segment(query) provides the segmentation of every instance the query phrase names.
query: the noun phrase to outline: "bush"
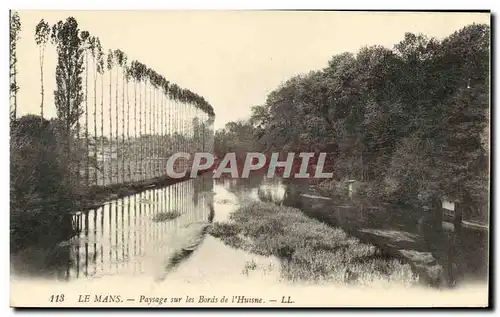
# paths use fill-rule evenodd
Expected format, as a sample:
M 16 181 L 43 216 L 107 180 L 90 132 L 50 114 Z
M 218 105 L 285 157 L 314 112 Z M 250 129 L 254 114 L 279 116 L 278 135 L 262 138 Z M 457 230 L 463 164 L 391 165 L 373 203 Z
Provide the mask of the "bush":
M 396 198 L 396 194 L 399 188 L 399 184 L 394 180 L 389 178 L 386 178 L 380 181 L 374 181 L 361 183 L 358 188 L 356 194 L 357 195 L 371 201 L 377 202 L 384 201 L 394 201 Z
M 10 192 L 11 249 L 15 251 L 28 245 L 54 242 L 69 238 L 72 234 L 71 225 L 71 220 L 66 213 L 74 208 L 73 191 L 69 179 L 70 165 L 68 157 L 61 145 L 57 121 L 48 121 L 38 116 L 27 115 L 11 123 Z
M 164 212 L 156 214 L 153 219 L 153 221 L 158 222 L 164 222 L 172 220 L 180 216 L 181 214 L 180 212 L 176 211 L 167 211 L 169 212 Z
M 348 195 L 348 186 L 346 180 L 342 180 L 328 179 L 329 180 L 325 180 L 318 184 L 318 191 L 324 195 L 329 196 L 344 196 L 344 197 Z

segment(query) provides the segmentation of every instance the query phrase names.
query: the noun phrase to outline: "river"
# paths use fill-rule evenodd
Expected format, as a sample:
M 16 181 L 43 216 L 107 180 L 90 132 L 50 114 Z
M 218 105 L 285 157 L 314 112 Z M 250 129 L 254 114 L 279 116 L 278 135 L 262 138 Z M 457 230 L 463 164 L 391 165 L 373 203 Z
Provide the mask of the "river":
M 75 238 L 60 243 L 47 250 L 27 250 L 11 257 L 11 270 L 15 279 L 46 280 L 73 282 L 79 280 L 103 280 L 114 277 L 147 279 L 158 282 L 170 279 L 186 283 L 220 281 L 229 276 L 232 281 L 240 277 L 244 279 L 265 277 L 275 280 L 279 279 L 279 263 L 277 259 L 262 257 L 229 247 L 205 232 L 212 221 L 226 222 L 230 214 L 246 199 L 258 199 L 255 188 L 244 196 L 231 192 L 231 180 L 215 183 L 208 173 L 200 177 L 175 184 L 167 187 L 145 191 L 135 195 L 108 202 L 103 206 L 96 209 L 77 212 L 73 215 L 73 222 L 80 232 Z M 158 219 L 166 212 L 176 214 L 173 219 Z M 262 273 L 248 267 L 265 268 Z M 279 196 L 280 188 L 276 187 L 275 191 Z
M 231 213 L 247 201 L 271 201 L 299 207 L 308 215 L 321 218 L 326 207 L 332 219 L 322 219 L 331 224 L 343 227 L 348 231 L 356 227 L 360 233 L 367 227 L 378 236 L 396 235 L 397 241 L 401 241 L 402 236 L 387 226 L 388 218 L 365 211 L 354 213 L 342 203 L 334 203 L 330 198 L 320 197 L 308 193 L 304 186 L 284 185 L 281 180 L 260 178 L 215 180 L 208 174 L 163 188 L 149 190 L 127 197 L 111 201 L 96 209 L 75 212 L 73 216 L 74 225 L 79 229 L 78 235 L 69 241 L 65 241 L 44 250 L 26 250 L 11 257 L 11 281 L 22 283 L 23 287 L 36 286 L 41 282 L 53 285 L 89 285 L 95 282 L 105 285 L 132 289 L 147 284 L 148 289 L 164 285 L 205 285 L 209 290 L 212 285 L 247 283 L 255 283 L 261 287 L 263 283 L 270 286 L 285 283 L 280 274 L 280 259 L 261 256 L 227 246 L 206 232 L 211 223 L 228 221 Z M 485 277 L 483 258 L 469 259 L 467 266 L 478 275 Z M 401 230 L 407 233 L 406 239 L 411 239 L 411 233 L 417 230 Z M 407 220 L 397 227 L 409 226 Z M 475 269 L 470 263 L 481 264 Z M 323 211 L 317 215 L 318 208 Z M 296 197 L 290 202 L 290 196 Z

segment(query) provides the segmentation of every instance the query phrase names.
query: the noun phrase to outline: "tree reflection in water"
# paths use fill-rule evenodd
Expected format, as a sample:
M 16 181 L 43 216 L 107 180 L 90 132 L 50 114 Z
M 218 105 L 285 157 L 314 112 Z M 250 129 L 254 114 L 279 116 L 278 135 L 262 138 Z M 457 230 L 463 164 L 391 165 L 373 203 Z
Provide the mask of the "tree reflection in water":
M 158 254 L 171 255 L 170 265 L 174 266 L 196 249 L 206 233 L 206 226 L 214 219 L 213 196 L 213 178 L 207 173 L 195 179 L 191 179 L 167 187 L 145 191 L 141 193 L 109 202 L 100 208 L 72 213 L 73 228 L 77 234 L 73 239 L 58 242 L 45 249 L 28 248 L 12 258 L 13 273 L 17 275 L 39 275 L 47 278 L 66 279 L 101 277 L 105 275 L 128 274 L 142 274 L 146 268 L 143 265 L 147 259 Z M 155 222 L 155 215 L 175 210 L 181 214 L 178 218 L 161 222 Z M 194 238 L 183 245 L 177 243 L 177 235 L 187 230 L 191 231 Z M 204 226 L 191 225 L 204 222 Z

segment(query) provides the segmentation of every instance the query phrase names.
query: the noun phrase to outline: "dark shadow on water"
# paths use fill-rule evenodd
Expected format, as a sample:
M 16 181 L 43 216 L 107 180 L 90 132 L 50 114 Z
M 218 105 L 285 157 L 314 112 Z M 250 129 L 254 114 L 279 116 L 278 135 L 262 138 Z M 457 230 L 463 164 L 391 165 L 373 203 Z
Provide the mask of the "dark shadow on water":
M 166 275 L 188 259 L 204 240 L 208 228 L 214 219 L 216 211 L 213 204 L 213 192 L 214 180 L 210 177 L 199 178 L 163 188 L 153 190 L 113 202 L 97 209 L 74 214 L 69 222 L 79 235 L 70 242 L 54 243 L 43 249 L 25 249 L 23 256 L 13 257 L 14 271 L 24 274 L 31 272 L 49 277 L 69 279 L 98 276 L 105 274 L 121 274 L 119 267 L 134 261 L 132 271 L 142 274 L 141 262 L 147 246 L 158 246 L 156 252 L 167 254 L 163 241 L 178 229 L 202 224 L 200 228 L 190 227 L 195 231 L 192 239 L 180 242 L 181 247 L 168 259 L 164 267 Z M 440 264 L 444 275 L 450 284 L 472 279 L 486 280 L 488 272 L 488 234 L 466 228 L 456 231 L 443 227 L 436 229 L 428 224 L 434 221 L 427 213 L 401 206 L 358 204 L 348 199 L 335 199 L 319 197 L 305 184 L 266 179 L 262 174 L 249 179 L 216 179 L 215 184 L 222 186 L 239 197 L 255 193 L 260 200 L 297 208 L 309 216 L 330 225 L 342 228 L 349 234 L 367 243 L 379 246 L 382 252 L 381 259 L 387 256 L 404 258 L 409 261 L 427 266 Z M 154 217 L 173 210 L 178 211 L 181 216 L 164 222 L 153 222 Z M 368 261 L 378 261 L 377 257 L 364 259 Z M 323 246 L 319 243 L 316 248 L 321 251 Z
M 381 247 L 384 252 L 391 256 L 401 257 L 400 253 L 407 254 L 413 253 L 417 256 L 416 261 L 428 265 L 441 264 L 444 283 L 452 287 L 462 281 L 487 280 L 488 252 L 488 233 L 463 227 L 457 230 L 442 227 L 446 224 L 443 219 L 436 219 L 431 213 L 402 206 L 392 205 L 372 206 L 365 203 L 359 203 L 350 199 L 325 199 L 315 196 L 308 187 L 301 184 L 297 185 L 288 182 L 283 205 L 301 209 L 307 215 L 333 226 L 337 226 L 366 243 L 370 243 Z M 424 254 L 428 254 L 435 260 L 429 262 L 425 259 Z
M 195 238 L 194 242 L 188 246 L 184 247 L 180 250 L 175 252 L 173 256 L 169 259 L 168 263 L 165 268 L 165 273 L 167 274 L 171 272 L 189 258 L 193 253 L 201 244 L 206 236 L 211 223 L 212 223 L 215 215 L 215 211 L 214 207 L 211 202 L 208 206 L 210 211 L 208 217 L 208 224 L 205 224 Z M 164 277 L 157 279 L 159 282 L 164 280 L 166 276 L 162 276 Z
M 166 275 L 174 270 L 191 256 L 193 253 L 200 245 L 204 240 L 207 233 L 208 227 L 210 225 L 206 224 L 197 235 L 194 240 L 191 244 L 175 252 L 170 258 L 165 268 L 165 275 L 157 280 L 158 282 L 163 281 L 166 277 Z
M 360 201 L 345 197 L 323 197 L 317 194 L 309 184 L 290 180 L 282 180 L 278 182 L 260 177 L 247 180 L 237 180 L 233 179 L 219 180 L 229 191 L 243 195 L 251 190 L 256 189 L 259 201 L 297 208 L 301 210 L 307 215 L 329 225 L 342 228 L 349 234 L 360 239 L 362 242 L 375 245 L 381 249 L 380 259 L 396 257 L 411 264 L 420 275 L 422 283 L 442 287 L 453 287 L 461 282 L 486 281 L 488 273 L 488 233 L 460 226 L 455 230 L 453 224 L 447 224 L 444 218 L 436 218 L 437 213 L 432 213 L 409 206 L 384 204 L 373 205 L 366 201 Z M 280 197 L 275 190 L 280 186 L 285 186 L 284 192 Z M 378 258 L 367 258 L 366 261 L 377 261 Z M 319 251 L 322 246 L 317 245 Z
M 210 203 L 209 205 L 209 209 L 210 213 L 209 211 L 208 221 L 209 223 L 213 223 L 213 222 L 215 215 L 215 210 L 213 204 L 214 203 Z

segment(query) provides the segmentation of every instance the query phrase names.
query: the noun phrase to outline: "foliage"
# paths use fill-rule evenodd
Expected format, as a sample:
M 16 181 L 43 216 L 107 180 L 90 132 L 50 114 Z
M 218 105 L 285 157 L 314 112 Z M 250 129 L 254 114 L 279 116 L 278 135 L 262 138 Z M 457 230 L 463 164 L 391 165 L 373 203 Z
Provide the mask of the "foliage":
M 58 118 L 65 123 L 66 133 L 68 137 L 72 135 L 72 130 L 82 114 L 83 110 L 81 106 L 83 99 L 82 81 L 83 65 L 83 54 L 84 52 L 83 43 L 77 21 L 70 16 L 65 22 L 60 21 L 52 27 L 51 39 L 57 50 L 58 56 L 58 60 L 56 70 L 56 82 L 57 88 L 54 92 L 55 102 Z
M 245 154 L 248 152 L 255 152 L 259 150 L 259 144 L 257 138 L 258 136 L 254 128 L 250 123 L 242 121 L 232 122 L 227 124 L 225 128 L 216 132 L 215 136 L 214 151 L 216 155 L 222 157 L 229 152 L 234 152 L 238 154 Z
M 10 54 L 9 71 L 9 76 L 10 84 L 9 88 L 10 96 L 10 116 L 11 120 L 15 120 L 17 112 L 17 93 L 19 89 L 16 79 L 17 73 L 17 41 L 20 39 L 21 23 L 18 13 L 10 11 L 10 23 L 9 50 Z
M 34 115 L 28 115 L 11 122 L 10 193 L 10 202 L 12 243 L 17 247 L 21 247 L 26 244 L 36 243 L 41 240 L 49 241 L 51 237 L 57 241 L 63 238 L 67 238 L 71 228 L 67 230 L 60 225 L 66 220 L 61 217 L 74 207 L 73 189 L 69 181 L 68 156 L 63 143 L 59 142 L 62 136 L 64 140 L 64 130 L 57 120 L 49 121 Z
M 299 210 L 294 208 L 277 206 L 273 204 L 259 202 L 243 206 L 230 215 L 230 223 L 215 223 L 210 230 L 210 234 L 221 239 L 229 245 L 245 249 L 257 254 L 277 256 L 283 260 L 285 278 L 294 281 L 321 282 L 345 284 L 374 285 L 381 283 L 394 282 L 404 285 L 413 285 L 419 280 L 407 264 L 403 264 L 396 260 L 385 257 L 376 247 L 362 243 L 355 238 L 349 237 L 342 229 L 334 228 L 314 219 L 307 217 Z
M 220 153 L 232 151 L 238 143 L 253 144 L 252 152 L 260 148 L 266 151 L 326 151 L 334 168 L 336 180 L 353 179 L 369 183 L 374 198 L 420 203 L 427 203 L 434 197 L 446 196 L 471 205 L 488 205 L 488 160 L 490 30 L 488 25 L 471 24 L 457 31 L 441 41 L 421 34 L 406 33 L 404 39 L 391 49 L 379 46 L 363 47 L 356 54 L 344 53 L 332 57 L 324 69 L 293 77 L 269 94 L 265 103 L 252 109 L 252 116 L 248 122 L 229 123 L 226 128 L 216 134 L 216 143 Z M 240 127 L 253 126 L 253 132 Z M 247 138 L 253 133 L 255 140 Z M 233 131 L 227 128 L 239 127 Z
M 174 211 L 162 212 L 154 215 L 153 221 L 158 222 L 166 222 L 177 218 L 182 215 L 181 214 L 181 213 L 175 210 Z
M 189 136 L 185 124 L 181 130 L 180 122 L 160 123 L 170 130 L 168 135 L 154 135 L 151 126 L 159 129 L 157 119 L 152 117 L 152 108 L 163 113 L 164 101 L 168 98 L 175 101 L 179 111 L 192 111 L 196 108 L 204 112 L 208 119 L 204 122 L 193 121 L 192 128 L 200 130 L 203 136 L 210 131 L 215 114 L 211 105 L 201 96 L 166 80 L 161 74 L 137 61 L 128 62 L 127 54 L 119 49 L 104 51 L 99 38 L 86 31 L 81 31 L 75 18 L 71 17 L 51 25 L 42 18 L 34 29 L 34 39 L 39 49 L 41 100 L 41 117 L 29 116 L 16 120 L 17 94 L 16 71 L 16 45 L 21 27 L 19 16 L 16 12 L 11 12 L 10 27 L 10 74 L 12 150 L 12 175 L 16 175 L 11 186 L 11 199 L 13 215 L 25 215 L 22 210 L 44 212 L 47 204 L 53 203 L 63 210 L 74 200 L 90 193 L 79 181 L 84 161 L 86 185 L 90 184 L 90 168 L 94 168 L 94 178 L 97 182 L 99 169 L 103 179 L 102 184 L 106 186 L 105 176 L 119 180 L 119 174 L 113 175 L 112 166 L 120 163 L 112 160 L 108 165 L 109 175 L 105 173 L 105 164 L 98 164 L 98 146 L 104 154 L 104 143 L 121 156 L 121 182 L 125 182 L 125 157 L 137 154 L 134 145 L 141 146 L 141 176 L 155 177 L 164 172 L 160 166 L 150 167 L 149 174 L 143 174 L 142 149 L 147 146 L 149 151 L 147 155 L 166 157 L 165 144 L 181 144 L 201 147 L 199 136 Z M 132 139 L 127 128 L 127 143 L 125 143 L 125 106 L 130 116 L 129 97 L 125 98 L 125 88 L 121 89 L 122 98 L 119 106 L 118 89 L 120 77 L 117 72 L 121 72 L 122 87 L 131 80 L 144 84 L 144 94 L 149 87 L 149 133 L 138 135 L 136 130 Z M 44 120 L 44 61 L 45 49 L 48 42 L 55 47 L 57 54 L 57 64 L 55 72 L 56 86 L 54 101 L 58 118 L 50 121 Z M 116 126 L 111 127 L 112 121 L 109 117 L 110 135 L 104 136 L 104 75 L 116 70 Z M 89 69 L 93 75 L 93 137 L 89 137 L 89 114 L 92 110 L 89 104 Z M 45 221 L 56 225 L 59 219 L 56 211 L 55 219 L 48 216 L 27 220 L 29 225 L 17 228 L 23 231 L 29 230 L 31 225 Z M 99 137 L 97 129 L 97 96 L 98 78 L 100 78 L 100 109 L 101 129 Z M 118 140 L 118 127 L 119 107 L 121 111 L 121 146 Z M 112 107 L 111 92 L 111 75 L 110 80 L 110 96 L 109 113 L 111 118 Z M 80 132 L 81 116 L 85 116 L 85 122 Z M 132 172 L 129 164 L 128 180 L 132 181 Z M 176 134 L 169 125 L 178 124 Z M 144 98 L 144 108 L 140 104 L 140 110 L 146 108 L 146 98 Z M 92 142 L 93 157 L 89 157 Z M 159 92 L 161 100 L 154 100 Z M 112 127 L 116 128 L 115 139 Z M 30 235 L 35 241 L 37 235 Z M 139 109 L 140 122 L 142 113 Z
M 51 30 L 48 23 L 41 19 L 37 25 L 35 29 L 35 41 L 39 48 L 39 55 L 40 71 L 41 93 L 41 117 L 43 118 L 44 94 L 44 86 L 43 81 L 44 77 L 43 73 L 43 69 L 45 50 L 46 45 L 48 41 Z

